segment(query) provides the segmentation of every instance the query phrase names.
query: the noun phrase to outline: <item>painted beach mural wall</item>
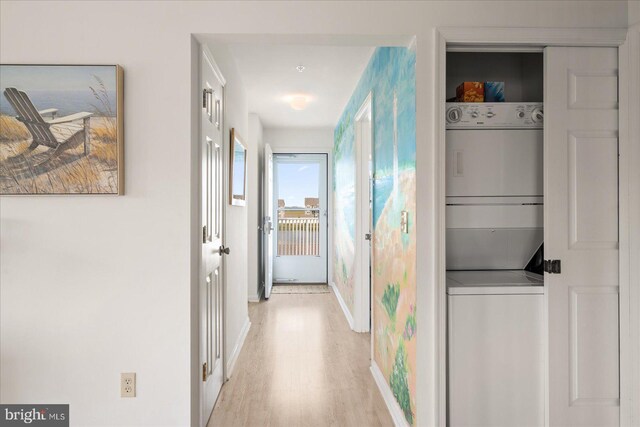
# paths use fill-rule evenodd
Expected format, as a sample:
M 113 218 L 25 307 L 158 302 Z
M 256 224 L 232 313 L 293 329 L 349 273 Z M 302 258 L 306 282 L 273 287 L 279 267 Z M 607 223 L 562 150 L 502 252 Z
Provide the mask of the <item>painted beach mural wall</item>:
M 416 214 L 416 183 L 415 164 L 416 142 L 415 85 L 415 52 L 399 47 L 381 47 L 375 51 L 342 115 L 334 133 L 334 178 L 333 183 L 335 214 L 334 230 L 335 248 L 334 281 L 349 309 L 353 312 L 354 286 L 355 219 L 356 206 L 355 183 L 356 157 L 354 117 L 367 96 L 371 91 L 373 110 L 374 157 L 373 220 L 374 227 L 373 254 L 374 323 L 372 333 L 374 341 L 374 360 L 384 375 L 409 424 L 415 425 L 416 367 L 416 237 L 414 222 Z M 400 217 L 403 210 L 409 213 L 409 234 L 402 234 L 400 226 Z

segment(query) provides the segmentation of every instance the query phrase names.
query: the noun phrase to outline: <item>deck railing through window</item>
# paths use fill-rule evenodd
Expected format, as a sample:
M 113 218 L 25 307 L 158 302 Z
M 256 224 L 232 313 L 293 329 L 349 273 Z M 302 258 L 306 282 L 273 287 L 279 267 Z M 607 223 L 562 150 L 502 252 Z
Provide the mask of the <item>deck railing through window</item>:
M 320 223 L 318 215 L 319 209 L 288 209 L 279 210 L 277 237 L 277 256 L 295 255 L 300 256 L 320 256 Z M 299 217 L 291 217 L 295 215 Z

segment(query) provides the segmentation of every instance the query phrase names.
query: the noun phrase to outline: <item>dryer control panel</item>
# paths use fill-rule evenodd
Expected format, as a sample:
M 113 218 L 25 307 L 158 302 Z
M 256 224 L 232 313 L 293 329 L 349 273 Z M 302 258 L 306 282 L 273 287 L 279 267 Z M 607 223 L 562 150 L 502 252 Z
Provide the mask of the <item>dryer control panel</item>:
M 497 128 L 542 128 L 544 115 L 542 103 L 446 103 L 446 129 L 474 129 Z

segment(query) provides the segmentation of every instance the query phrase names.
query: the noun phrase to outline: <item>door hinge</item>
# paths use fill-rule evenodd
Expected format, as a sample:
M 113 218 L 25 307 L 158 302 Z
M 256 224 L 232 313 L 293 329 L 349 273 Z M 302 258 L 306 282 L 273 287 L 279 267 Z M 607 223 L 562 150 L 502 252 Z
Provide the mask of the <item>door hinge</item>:
M 207 243 L 208 235 L 207 228 L 206 224 L 204 227 L 203 225 L 203 232 L 202 236 L 203 238 L 202 243 Z
M 545 260 L 544 263 L 544 271 L 551 274 L 561 274 L 561 260 Z
M 203 103 L 202 108 L 208 108 L 209 106 L 209 99 L 208 95 L 212 94 L 213 92 L 213 90 L 208 88 L 204 88 L 206 89 L 203 89 Z
M 203 365 L 202 370 L 202 378 L 203 382 L 206 382 L 207 378 L 207 365 L 206 361 Z
M 370 241 L 372 239 L 372 235 L 370 233 L 366 233 L 365 236 L 365 240 Z

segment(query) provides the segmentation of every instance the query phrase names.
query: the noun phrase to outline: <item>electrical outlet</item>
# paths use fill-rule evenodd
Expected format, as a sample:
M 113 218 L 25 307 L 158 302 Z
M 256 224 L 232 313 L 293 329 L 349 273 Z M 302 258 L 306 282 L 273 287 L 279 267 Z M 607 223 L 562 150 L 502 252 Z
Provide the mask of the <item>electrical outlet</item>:
M 121 397 L 136 397 L 136 373 L 121 373 Z

